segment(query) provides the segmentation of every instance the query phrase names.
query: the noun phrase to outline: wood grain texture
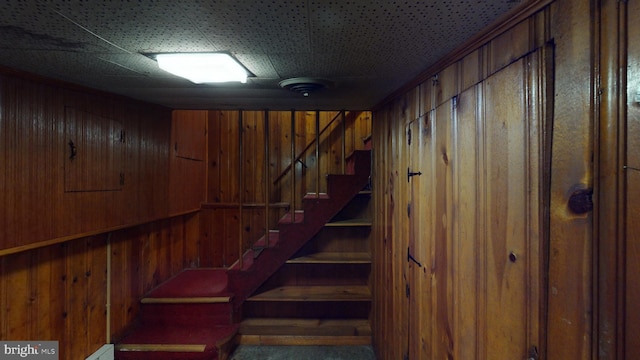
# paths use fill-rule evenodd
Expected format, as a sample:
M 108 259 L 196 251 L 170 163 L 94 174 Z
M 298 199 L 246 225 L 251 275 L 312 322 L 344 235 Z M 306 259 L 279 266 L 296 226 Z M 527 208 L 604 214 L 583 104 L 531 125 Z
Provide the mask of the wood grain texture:
M 407 121 L 407 94 L 374 114 L 374 203 L 372 272 L 374 301 L 372 318 L 374 341 L 380 358 L 403 358 L 506 359 L 529 356 L 530 348 L 544 346 L 541 334 L 544 324 L 543 272 L 546 221 L 540 204 L 544 204 L 546 165 L 550 154 L 543 134 L 547 134 L 546 81 L 551 81 L 546 68 L 548 52 L 527 47 L 517 48 L 508 58 L 519 59 L 494 71 L 481 71 L 492 43 L 472 53 L 467 58 L 441 71 L 436 80 L 422 83 L 419 99 L 434 106 L 420 105 L 414 119 Z M 533 40 L 529 32 L 534 23 L 525 20 L 526 27 L 514 27 L 513 32 L 526 31 L 526 41 Z M 423 174 L 407 179 L 407 169 Z M 463 79 L 471 68 L 470 80 Z M 473 78 L 488 73 L 485 79 Z M 409 261 L 407 251 L 415 260 Z
M 167 109 L 113 97 L 84 94 L 53 85 L 2 75 L 0 79 L 3 87 L 0 113 L 3 171 L 1 175 L 3 187 L 1 220 L 3 225 L 0 247 L 7 254 L 11 248 L 41 243 L 46 244 L 75 235 L 111 229 L 166 217 L 168 213 L 168 156 L 170 129 L 170 114 Z M 85 140 L 76 142 L 78 146 L 76 160 L 87 159 L 83 172 L 77 174 L 79 190 L 115 190 L 100 191 L 65 192 L 65 181 L 72 186 L 73 178 L 63 170 L 69 161 L 69 139 L 65 131 L 65 124 L 78 120 L 78 114 L 84 114 L 75 133 Z M 124 146 L 113 128 L 112 124 L 122 124 L 125 135 Z M 118 150 L 108 150 L 114 140 L 118 143 Z M 73 115 L 64 109 L 74 109 Z M 103 142 L 105 133 L 110 140 Z
M 68 90 L 53 83 L 46 84 L 0 74 L 0 164 L 2 171 L 0 175 L 2 210 L 0 214 L 0 304 L 3 310 L 0 319 L 0 338 L 12 340 L 56 340 L 60 342 L 60 359 L 84 358 L 112 339 L 117 339 L 132 322 L 138 312 L 138 302 L 143 293 L 185 268 L 197 266 L 199 257 L 197 245 L 200 224 L 198 214 L 189 214 L 170 218 L 170 158 L 171 116 L 167 109 L 112 96 Z M 84 169 L 74 174 L 82 188 L 65 190 L 65 167 L 69 154 L 67 127 L 68 121 L 74 121 L 75 132 L 83 138 L 77 156 L 88 156 Z M 204 194 L 204 177 L 199 186 L 177 191 L 187 199 L 194 199 L 193 194 Z M 113 130 L 115 123 L 122 125 L 125 131 L 124 140 L 120 133 Z M 109 150 L 114 139 L 122 150 Z M 118 168 L 115 187 L 112 170 Z M 118 160 L 114 153 L 122 151 L 123 156 Z M 84 153 L 93 146 L 93 155 Z M 175 211 L 185 210 L 180 204 Z M 125 175 L 123 184 L 119 173 Z M 111 282 L 107 281 L 109 267 Z
M 640 339 L 636 336 L 640 331 L 640 281 L 636 275 L 640 272 L 640 23 L 630 16 L 627 25 L 628 48 L 627 53 L 627 77 L 626 152 L 627 165 L 626 180 L 627 187 L 625 197 L 626 206 L 625 223 L 625 244 L 622 256 L 624 260 L 618 259 L 618 263 L 624 262 L 624 306 L 622 318 L 617 320 L 623 323 L 622 328 L 623 339 L 618 339 L 623 345 L 624 358 L 629 360 L 640 357 Z M 640 10 L 640 2 L 628 2 L 627 14 L 638 14 Z
M 553 4 L 550 15 L 551 33 L 563 36 L 555 44 L 555 71 L 553 137 L 551 168 L 549 274 L 547 353 L 555 358 L 578 359 L 588 359 L 592 357 L 592 316 L 593 306 L 591 289 L 593 276 L 592 216 L 588 213 L 580 215 L 574 214 L 567 207 L 568 198 L 576 188 L 591 188 L 593 184 L 592 162 L 593 118 L 593 98 L 591 66 L 592 62 L 592 16 L 590 4 L 585 1 L 558 1 Z M 576 53 L 577 48 L 584 49 Z
M 625 264 L 625 271 L 626 275 L 625 286 L 626 292 L 625 299 L 624 334 L 624 359 L 634 359 L 640 357 L 640 342 L 635 334 L 640 330 L 640 283 L 635 275 L 640 272 L 640 236 L 640 193 L 640 171 L 636 170 L 628 171 L 627 178 L 628 187 L 626 200 L 628 205 L 626 218 L 625 221 L 627 233 L 627 242 L 625 248 L 626 259 Z
M 274 111 L 227 111 L 208 111 L 208 130 L 207 203 L 203 205 L 200 242 L 200 251 L 203 266 L 231 266 L 237 259 L 240 252 L 248 249 L 265 234 L 267 229 L 275 229 L 278 222 L 294 201 L 296 210 L 302 208 L 302 196 L 309 192 L 326 192 L 325 175 L 342 173 L 344 167 L 341 159 L 351 151 L 365 149 L 364 139 L 371 133 L 371 116 L 369 112 L 347 112 L 343 118 L 337 111 L 296 111 L 292 112 Z M 291 170 L 292 158 L 301 160 L 293 162 L 293 174 Z M 316 144 L 316 134 L 319 130 L 321 134 Z M 267 199 L 269 203 L 268 213 L 265 205 Z
M 200 209 L 200 205 L 206 201 L 206 169 L 208 151 L 206 150 L 207 140 L 208 111 L 195 111 L 173 110 L 172 115 L 172 124 L 171 139 L 172 149 L 169 164 L 169 186 L 171 190 L 169 194 L 169 212 L 173 215 Z

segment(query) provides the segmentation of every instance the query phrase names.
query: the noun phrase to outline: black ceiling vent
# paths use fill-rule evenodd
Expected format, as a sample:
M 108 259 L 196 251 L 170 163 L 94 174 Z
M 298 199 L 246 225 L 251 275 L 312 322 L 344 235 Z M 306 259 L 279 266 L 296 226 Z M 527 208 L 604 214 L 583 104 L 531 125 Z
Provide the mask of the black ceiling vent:
M 301 94 L 306 97 L 311 93 L 320 90 L 330 87 L 332 84 L 330 81 L 322 79 L 314 78 L 298 77 L 300 78 L 292 78 L 281 81 L 279 84 L 281 87 Z

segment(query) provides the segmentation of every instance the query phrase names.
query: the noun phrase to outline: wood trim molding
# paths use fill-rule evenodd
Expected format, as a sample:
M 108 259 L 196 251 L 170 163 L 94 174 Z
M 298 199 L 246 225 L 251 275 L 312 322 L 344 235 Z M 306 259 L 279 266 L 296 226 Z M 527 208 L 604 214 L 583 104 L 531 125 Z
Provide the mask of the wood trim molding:
M 173 214 L 163 218 L 129 224 L 102 229 L 81 233 L 55 238 L 15 247 L 4 249 L 0 249 L 0 257 L 21 252 L 57 244 L 82 238 L 104 234 L 124 229 L 142 225 L 154 222 L 173 218 L 198 213 L 201 209 L 196 209 L 179 213 Z

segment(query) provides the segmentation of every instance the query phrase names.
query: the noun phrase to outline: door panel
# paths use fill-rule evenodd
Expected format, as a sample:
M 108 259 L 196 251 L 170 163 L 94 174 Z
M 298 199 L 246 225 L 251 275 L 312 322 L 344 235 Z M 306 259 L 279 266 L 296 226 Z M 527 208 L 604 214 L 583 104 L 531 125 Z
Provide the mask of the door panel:
M 541 277 L 542 269 L 541 249 L 545 242 L 543 228 L 547 222 L 541 209 L 545 190 L 543 164 L 548 152 L 543 149 L 544 106 L 542 86 L 545 80 L 541 52 L 535 52 L 498 72 L 479 84 L 454 97 L 407 125 L 405 133 L 411 140 L 408 146 L 408 169 L 423 175 L 410 177 L 408 188 L 410 209 L 408 218 L 409 252 L 417 261 L 406 261 L 410 291 L 408 318 L 409 359 L 503 359 L 526 358 L 539 351 L 540 310 L 543 306 Z
M 527 268 L 537 261 L 527 251 L 530 207 L 534 205 L 529 197 L 529 174 L 535 175 L 537 170 L 528 168 L 528 138 L 525 96 L 526 87 L 524 61 L 520 60 L 488 79 L 484 84 L 485 124 L 485 184 L 484 235 L 483 254 L 484 262 L 482 269 L 485 275 L 484 282 L 481 287 L 486 289 L 485 296 L 486 321 L 483 333 L 486 334 L 486 355 L 494 359 L 503 354 L 504 358 L 513 358 L 518 354 L 524 354 L 527 345 L 528 306 L 537 304 L 539 299 L 529 298 L 527 292 L 529 275 Z
M 409 129 L 412 139 L 409 146 L 410 170 L 414 172 L 420 172 L 424 175 L 410 177 L 409 181 L 410 201 L 410 230 L 409 251 L 416 261 L 408 261 L 410 294 L 409 307 L 409 359 L 427 359 L 432 357 L 432 340 L 433 318 L 432 306 L 423 304 L 430 304 L 432 296 L 430 263 L 433 252 L 434 222 L 435 208 L 430 205 L 434 203 L 435 193 L 434 182 L 426 175 L 433 173 L 434 162 L 432 157 L 435 147 L 435 143 L 432 139 L 432 121 L 435 117 L 435 111 L 431 111 L 409 124 Z
M 476 359 L 476 351 L 478 344 L 476 329 L 478 322 L 478 280 L 483 279 L 477 271 L 480 260 L 478 256 L 481 244 L 478 232 L 479 222 L 478 210 L 480 207 L 479 194 L 485 193 L 480 184 L 469 179 L 481 179 L 482 163 L 483 159 L 479 139 L 483 135 L 479 131 L 477 117 L 479 113 L 480 93 L 480 86 L 477 85 L 460 94 L 456 100 L 453 124 L 455 136 L 453 140 L 456 151 L 454 162 L 457 168 L 453 186 L 453 200 L 456 205 L 453 222 L 453 250 L 455 255 L 454 262 L 457 266 L 457 270 L 454 274 L 454 311 L 455 345 L 455 359 Z

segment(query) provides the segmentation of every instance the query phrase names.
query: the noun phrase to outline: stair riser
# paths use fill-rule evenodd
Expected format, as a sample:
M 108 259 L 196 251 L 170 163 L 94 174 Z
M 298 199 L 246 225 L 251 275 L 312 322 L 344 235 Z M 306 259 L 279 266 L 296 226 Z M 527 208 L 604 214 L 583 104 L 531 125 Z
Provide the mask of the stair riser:
M 319 268 L 314 264 L 285 264 L 273 275 L 264 283 L 263 287 L 270 288 L 281 286 L 313 286 L 350 285 L 367 285 L 367 280 L 370 273 L 370 264 L 345 264 L 330 266 L 324 266 Z
M 198 326 L 223 325 L 233 324 L 233 310 L 230 302 L 221 304 L 143 304 L 141 311 L 141 323 L 151 325 L 189 325 Z
M 370 302 L 301 302 L 297 303 L 261 302 L 252 302 L 248 301 L 243 304 L 243 316 L 246 318 L 280 318 L 313 319 L 317 318 L 326 319 L 368 319 L 370 311 Z

